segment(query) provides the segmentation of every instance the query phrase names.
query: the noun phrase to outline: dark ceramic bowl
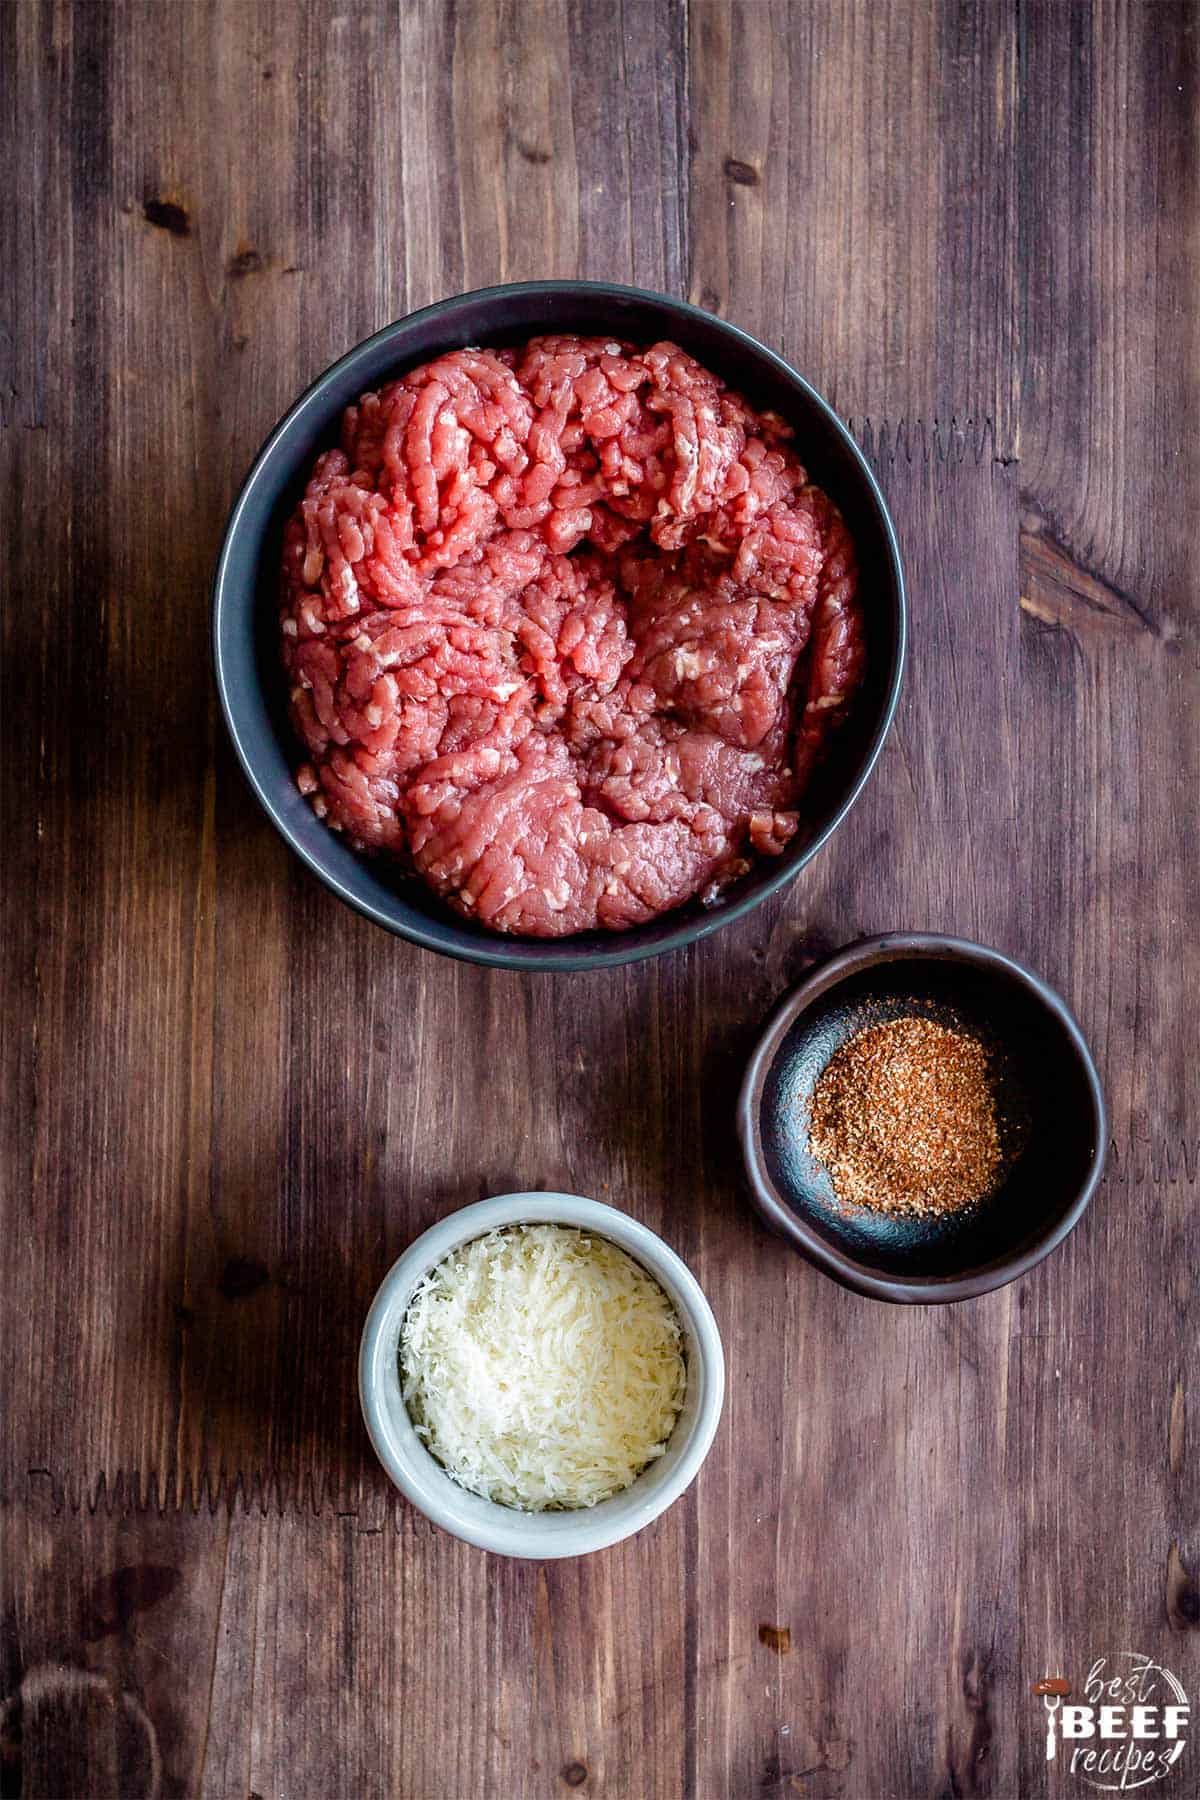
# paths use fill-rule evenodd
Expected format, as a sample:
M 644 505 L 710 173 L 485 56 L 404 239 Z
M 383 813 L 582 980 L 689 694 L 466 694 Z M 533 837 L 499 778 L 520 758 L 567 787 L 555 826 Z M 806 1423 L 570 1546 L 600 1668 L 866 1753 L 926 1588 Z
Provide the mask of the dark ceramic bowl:
M 852 438 L 823 399 L 779 357 L 730 324 L 667 296 L 600 283 L 538 282 L 481 290 L 427 308 L 377 333 L 335 364 L 294 405 L 261 449 L 231 513 L 215 577 L 213 630 L 216 679 L 226 723 L 249 784 L 275 826 L 298 856 L 334 893 L 378 924 L 425 947 L 480 963 L 519 968 L 576 969 L 622 963 L 677 948 L 738 918 L 794 877 L 844 818 L 874 767 L 895 709 L 903 666 L 906 624 L 903 577 L 895 533 L 877 484 Z M 362 859 L 316 817 L 293 783 L 293 769 L 302 758 L 289 726 L 277 641 L 278 572 L 282 532 L 317 454 L 337 441 L 342 410 L 360 394 L 449 349 L 471 344 L 512 345 L 546 331 L 608 333 L 640 344 L 672 338 L 762 408 L 773 408 L 795 425 L 797 448 L 812 475 L 837 501 L 856 540 L 868 626 L 868 673 L 852 714 L 809 792 L 806 825 L 781 857 L 762 863 L 713 908 L 687 907 L 622 933 L 589 933 L 555 941 L 506 938 L 452 914 L 425 886 L 381 860 Z
M 975 1297 L 1019 1277 L 1059 1245 L 1080 1219 L 1101 1177 L 1107 1137 L 1105 1108 L 1097 1071 L 1079 1027 L 1061 997 L 1026 969 L 998 952 L 963 940 L 931 935 L 893 934 L 854 944 L 817 969 L 777 1008 L 750 1060 L 739 1099 L 738 1124 L 750 1184 L 761 1213 L 820 1269 L 861 1294 L 893 1302 L 940 1303 Z M 808 1153 L 808 1108 L 814 1086 L 835 1051 L 862 1027 L 916 1012 L 966 1029 L 989 1048 L 1007 1171 L 997 1192 L 974 1208 L 943 1219 L 886 1215 L 836 1201 L 828 1173 Z

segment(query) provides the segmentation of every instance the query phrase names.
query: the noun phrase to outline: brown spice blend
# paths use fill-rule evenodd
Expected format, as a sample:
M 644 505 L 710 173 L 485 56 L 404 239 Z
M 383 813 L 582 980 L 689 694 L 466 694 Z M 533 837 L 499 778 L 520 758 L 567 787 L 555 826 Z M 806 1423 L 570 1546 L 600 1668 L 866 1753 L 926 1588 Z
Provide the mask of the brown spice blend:
M 993 1189 L 1004 1158 L 987 1050 L 977 1039 L 927 1018 L 906 1017 L 863 1028 L 837 1050 L 817 1081 L 811 1102 L 809 1148 L 814 1158 L 828 1169 L 837 1199 L 887 1213 L 939 1216 L 957 1212 L 979 1202 Z

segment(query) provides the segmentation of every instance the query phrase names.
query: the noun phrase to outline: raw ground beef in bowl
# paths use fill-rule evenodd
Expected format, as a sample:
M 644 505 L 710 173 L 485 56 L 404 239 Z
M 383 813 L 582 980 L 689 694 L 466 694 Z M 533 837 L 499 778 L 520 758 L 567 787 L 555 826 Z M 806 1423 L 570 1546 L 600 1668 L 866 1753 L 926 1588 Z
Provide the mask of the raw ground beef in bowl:
M 542 971 L 606 968 L 690 945 L 741 919 L 796 877 L 840 825 L 876 766 L 896 708 L 904 662 L 907 605 L 896 533 L 866 459 L 830 406 L 781 358 L 726 320 L 672 297 L 604 282 L 515 283 L 444 299 L 383 328 L 328 367 L 280 419 L 252 465 L 227 522 L 213 588 L 213 655 L 218 696 L 234 750 L 251 791 L 299 861 L 349 907 L 414 944 L 477 963 Z M 545 338 L 594 340 L 593 366 L 560 372 L 577 412 L 554 426 L 564 395 L 526 393 L 517 366 Z M 823 635 L 813 584 L 834 583 L 833 538 L 839 513 L 848 532 L 859 583 L 844 616 L 861 613 L 860 636 Z M 495 396 L 471 376 L 444 405 L 420 372 L 464 352 L 483 359 Z M 820 643 L 861 658 L 853 698 L 805 710 L 851 688 L 821 677 Z M 297 932 L 319 937 L 337 926 L 301 888 Z M 419 475 L 418 436 L 428 427 L 426 475 Z
M 340 446 L 320 454 L 283 536 L 280 630 L 292 722 L 307 754 L 296 779 L 319 817 L 359 853 L 393 860 L 456 912 L 493 932 L 537 939 L 633 929 L 691 901 L 709 906 L 762 859 L 777 859 L 800 830 L 811 776 L 854 699 L 873 648 L 864 621 L 854 543 L 836 505 L 809 477 L 791 428 L 773 411 L 757 411 L 673 341 L 638 346 L 612 336 L 541 335 L 516 348 L 455 348 L 364 394 L 343 413 Z

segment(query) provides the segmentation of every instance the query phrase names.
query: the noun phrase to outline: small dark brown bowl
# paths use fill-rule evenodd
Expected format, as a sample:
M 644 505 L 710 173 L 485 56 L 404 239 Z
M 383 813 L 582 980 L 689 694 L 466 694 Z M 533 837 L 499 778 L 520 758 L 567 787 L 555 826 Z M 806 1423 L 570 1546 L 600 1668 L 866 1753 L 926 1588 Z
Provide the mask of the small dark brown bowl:
M 942 1303 L 975 1297 L 1021 1276 L 1060 1244 L 1077 1223 L 1100 1181 L 1107 1139 L 1105 1106 L 1097 1070 L 1082 1033 L 1062 998 L 1024 967 L 994 950 L 960 939 L 920 934 L 890 934 L 851 945 L 816 970 L 776 1009 L 751 1058 L 739 1098 L 738 1123 L 751 1190 L 764 1217 L 825 1273 L 867 1297 L 902 1303 Z M 1007 1173 L 994 1195 L 976 1206 L 943 1218 L 888 1215 L 837 1201 L 828 1173 L 808 1152 L 808 1107 L 814 1086 L 835 1051 L 863 1026 L 915 1013 L 964 1028 L 989 1048 Z

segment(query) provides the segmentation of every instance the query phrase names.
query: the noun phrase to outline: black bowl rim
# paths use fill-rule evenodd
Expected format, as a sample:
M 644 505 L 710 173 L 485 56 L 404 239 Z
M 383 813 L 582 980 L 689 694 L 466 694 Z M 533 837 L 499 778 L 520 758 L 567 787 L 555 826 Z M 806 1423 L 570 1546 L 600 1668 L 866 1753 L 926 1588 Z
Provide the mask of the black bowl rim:
M 737 1127 L 752 1196 L 763 1217 L 821 1271 L 866 1298 L 902 1304 L 944 1304 L 974 1298 L 1017 1280 L 1057 1248 L 1076 1226 L 1093 1197 L 1103 1172 L 1108 1142 L 1107 1110 L 1097 1067 L 1080 1026 L 1062 996 L 1028 968 L 1002 952 L 971 940 L 935 933 L 891 932 L 855 941 L 819 964 L 774 1008 L 749 1059 L 737 1102 Z M 814 1001 L 838 987 L 847 977 L 882 961 L 937 961 L 969 965 L 1006 974 L 1027 990 L 1063 1028 L 1084 1075 L 1092 1104 L 1096 1143 L 1087 1175 L 1071 1206 L 1032 1245 L 963 1276 L 885 1276 L 837 1249 L 815 1231 L 781 1199 L 766 1167 L 760 1132 L 762 1086 L 769 1068 L 794 1020 Z
M 848 815 L 874 770 L 896 714 L 907 656 L 908 603 L 899 541 L 887 503 L 865 456 L 844 423 L 823 396 L 783 358 L 741 328 L 676 297 L 654 290 L 597 281 L 544 280 L 495 285 L 447 297 L 393 321 L 358 343 L 316 377 L 279 420 L 258 450 L 228 516 L 213 580 L 211 635 L 216 685 L 223 718 L 241 770 L 259 804 L 294 855 L 338 898 L 381 928 L 439 954 L 490 967 L 544 970 L 579 971 L 623 965 L 666 953 L 700 940 L 745 915 L 798 876 Z M 796 385 L 825 419 L 848 452 L 881 525 L 895 595 L 896 639 L 883 709 L 859 771 L 834 814 L 794 861 L 786 862 L 744 896 L 723 903 L 707 915 L 692 915 L 650 941 L 638 941 L 638 928 L 614 934 L 611 946 L 592 940 L 583 948 L 573 939 L 554 940 L 458 937 L 453 922 L 425 924 L 418 913 L 402 918 L 366 899 L 322 866 L 294 838 L 242 739 L 236 709 L 230 695 L 221 643 L 222 617 L 233 601 L 227 590 L 228 565 L 244 516 L 257 497 L 273 448 L 292 422 L 331 381 L 404 330 L 453 312 L 467 302 L 481 303 L 513 296 L 528 298 L 581 294 L 657 303 L 681 317 L 700 319 L 764 361 L 781 378 Z

